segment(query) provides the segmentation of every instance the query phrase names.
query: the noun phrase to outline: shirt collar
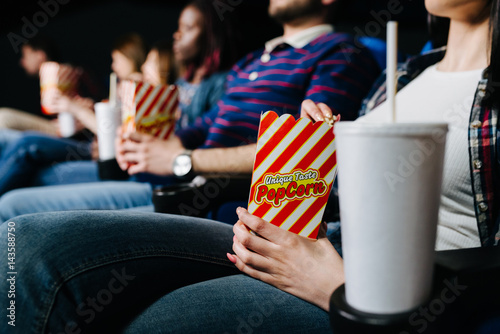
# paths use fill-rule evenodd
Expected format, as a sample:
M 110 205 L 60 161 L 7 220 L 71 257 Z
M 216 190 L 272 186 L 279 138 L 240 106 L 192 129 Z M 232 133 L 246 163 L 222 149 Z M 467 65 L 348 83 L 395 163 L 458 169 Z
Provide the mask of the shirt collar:
M 295 48 L 302 48 L 308 44 L 316 38 L 325 33 L 329 33 L 334 31 L 333 26 L 328 24 L 322 24 L 304 30 L 289 37 L 285 39 L 283 36 L 277 37 L 265 43 L 265 48 L 266 52 L 271 53 L 279 44 L 285 43 Z

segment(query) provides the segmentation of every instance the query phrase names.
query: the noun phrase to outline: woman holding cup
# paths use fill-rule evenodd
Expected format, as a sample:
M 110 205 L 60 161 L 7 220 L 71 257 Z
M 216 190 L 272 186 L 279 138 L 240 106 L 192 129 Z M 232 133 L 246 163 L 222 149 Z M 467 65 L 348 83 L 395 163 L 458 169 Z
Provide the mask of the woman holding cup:
M 39 186 L 56 184 L 90 182 L 98 180 L 96 163 L 88 160 L 98 156 L 96 141 L 92 142 L 92 136 L 97 135 L 98 130 L 96 116 L 94 112 L 94 104 L 92 100 L 77 96 L 72 98 L 56 92 L 47 103 L 50 108 L 54 113 L 65 112 L 72 116 L 81 129 L 85 128 L 89 130 L 87 141 L 77 141 L 70 138 L 59 138 L 33 133 L 24 134 L 19 138 L 6 146 L 2 153 L 0 161 L 0 195 L 12 189 L 24 186 Z M 171 85 L 176 79 L 176 66 L 172 59 L 172 51 L 169 44 L 160 43 L 152 48 L 150 52 L 158 54 L 158 59 L 148 58 L 149 60 L 143 63 L 143 68 L 150 68 L 148 75 L 152 78 L 152 84 L 166 83 Z M 127 65 L 119 62 L 112 67 L 124 75 L 133 75 L 133 63 L 130 59 L 131 64 Z M 121 50 L 131 52 L 130 40 L 122 38 L 115 45 L 115 49 L 124 44 Z M 113 138 L 116 130 L 112 130 Z M 56 164 L 64 161 L 68 163 Z M 31 150 L 25 150 L 28 146 Z M 156 70 L 156 75 L 152 74 Z
M 398 93 L 396 97 L 396 123 L 387 123 L 391 108 L 385 97 L 390 94 L 381 77 L 360 112 L 365 115 L 352 124 L 340 124 L 336 130 L 339 165 L 339 190 L 346 278 L 351 286 L 346 285 L 346 297 L 351 306 L 366 312 L 396 313 L 406 311 L 424 302 L 430 293 L 434 251 L 497 245 L 499 238 L 497 206 L 499 190 L 495 188 L 498 166 L 495 158 L 498 148 L 490 136 L 497 136 L 497 115 L 500 104 L 500 91 L 494 84 L 500 78 L 499 49 L 498 1 L 475 1 L 466 3 L 426 0 L 426 6 L 431 14 L 450 18 L 450 23 L 447 47 L 429 52 L 410 60 L 398 69 Z M 332 113 L 326 105 L 317 106 L 306 100 L 303 111 L 310 119 L 319 120 Z M 364 150 L 375 152 L 369 170 L 350 175 L 356 164 L 367 166 L 370 162 L 360 162 Z M 383 155 L 383 146 L 391 144 L 394 152 L 405 145 L 409 146 L 394 161 Z M 442 184 L 439 165 L 443 162 L 437 162 L 435 155 L 442 152 L 446 140 Z M 431 202 L 411 196 L 401 196 L 401 192 L 427 194 Z M 426 139 L 415 130 L 435 127 Z M 381 182 L 377 183 L 373 171 L 380 165 L 384 169 L 379 173 Z M 367 217 L 358 217 L 376 213 L 385 223 Z M 389 133 L 399 127 L 408 129 L 403 134 Z M 408 291 L 413 290 L 407 294 L 384 291 L 398 289 Z M 373 296 L 380 293 L 389 296 L 385 300 Z M 441 127 L 437 123 L 448 124 L 448 133 Z M 398 278 L 387 273 L 393 271 L 399 273 Z M 391 211 L 384 220 L 386 208 Z M 343 182 L 350 185 L 350 189 L 344 188 Z M 374 198 L 375 194 L 381 199 L 378 203 Z M 363 213 L 354 207 L 364 207 Z M 398 141 L 390 143 L 389 136 Z M 364 181 L 364 186 L 353 186 Z M 429 213 L 436 216 L 427 220 Z M 398 217 L 393 223 L 389 217 Z M 376 133 L 383 128 L 386 133 Z M 388 282 L 393 276 L 396 282 Z M 383 165 L 390 160 L 392 165 Z M 434 164 L 434 168 L 423 171 Z
M 113 61 L 112 68 L 116 70 L 118 80 L 126 79 L 143 80 L 152 84 L 176 84 L 179 89 L 179 107 L 177 129 L 193 124 L 196 118 L 215 105 L 224 91 L 227 72 L 240 55 L 238 48 L 238 31 L 229 17 L 221 21 L 212 3 L 201 0 L 194 0 L 183 9 L 180 16 L 178 29 L 174 34 L 174 45 L 172 50 L 169 42 L 161 41 L 154 45 L 145 58 L 145 62 L 141 66 L 141 50 L 142 40 L 134 34 L 125 35 L 116 41 L 112 54 Z M 43 161 L 32 163 L 33 159 L 19 159 L 2 164 L 5 177 L 0 177 L 0 195 L 12 189 L 29 186 L 45 186 L 100 181 L 96 162 L 88 160 L 98 158 L 97 145 L 84 145 L 70 152 L 66 150 L 68 142 L 54 138 L 44 138 L 44 152 Z M 68 111 L 82 124 L 97 135 L 97 124 L 94 112 L 89 106 L 82 106 L 80 102 L 61 96 L 57 96 L 52 100 L 55 110 Z M 6 150 L 5 159 L 17 152 L 30 155 L 21 150 L 29 143 L 37 143 L 38 139 L 30 137 L 14 143 Z M 56 150 L 52 156 L 47 141 L 59 143 L 64 146 Z M 116 174 L 116 179 L 124 179 L 121 171 Z M 180 68 L 180 77 L 177 81 L 178 69 Z M 138 69 L 144 72 L 137 74 Z M 24 168 L 18 167 L 21 162 Z M 109 159 L 109 153 L 104 158 Z
M 95 103 L 91 99 L 78 96 L 70 97 L 63 94 L 56 89 L 44 103 L 52 112 L 64 116 L 58 121 L 59 131 L 64 138 L 35 133 L 23 133 L 14 140 L 11 140 L 2 147 L 0 157 L 0 195 L 12 189 L 28 186 L 50 184 L 58 184 L 62 182 L 83 182 L 96 179 L 95 167 L 78 169 L 68 168 L 51 169 L 59 161 L 91 160 L 92 156 L 92 140 L 97 131 L 97 124 L 93 108 Z M 112 51 L 113 62 L 111 66 L 125 78 L 132 76 L 137 72 L 144 61 L 146 52 L 145 45 L 141 37 L 136 34 L 128 34 L 122 36 L 115 41 Z M 49 165 L 47 174 L 37 173 L 42 169 Z M 74 138 L 70 135 L 78 130 L 78 134 Z M 89 131 L 80 131 L 87 128 Z

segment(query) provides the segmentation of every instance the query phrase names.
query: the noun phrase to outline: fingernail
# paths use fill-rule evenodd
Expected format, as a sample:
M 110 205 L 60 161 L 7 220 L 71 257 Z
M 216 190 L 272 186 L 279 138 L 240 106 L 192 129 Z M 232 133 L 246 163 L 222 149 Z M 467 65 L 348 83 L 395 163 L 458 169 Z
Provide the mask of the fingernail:
M 316 116 L 319 121 L 324 121 L 323 115 L 321 114 L 317 114 L 317 116 Z
M 231 263 L 236 264 L 236 259 L 232 254 L 228 253 L 226 255 L 230 262 L 233 262 Z

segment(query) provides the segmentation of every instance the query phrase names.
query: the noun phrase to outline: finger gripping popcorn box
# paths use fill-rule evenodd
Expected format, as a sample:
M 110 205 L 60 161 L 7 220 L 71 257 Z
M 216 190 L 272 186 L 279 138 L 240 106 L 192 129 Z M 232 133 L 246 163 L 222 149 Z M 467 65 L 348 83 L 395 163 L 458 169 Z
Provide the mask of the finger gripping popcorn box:
M 178 88 L 174 85 L 153 85 L 143 82 L 139 82 L 126 80 L 120 83 L 120 89 L 122 112 L 122 124 L 124 132 L 131 132 L 136 131 L 150 134 L 162 139 L 167 139 L 174 132 L 176 123 L 175 112 L 178 106 Z
M 52 96 L 58 91 L 64 95 L 72 97 L 78 94 L 79 81 L 83 71 L 81 68 L 55 62 L 45 62 L 41 65 L 39 74 L 40 76 L 41 102 L 43 114 L 54 114 L 47 105 L 47 103 Z
M 312 123 L 309 119 L 302 118 L 296 121 L 293 116 L 287 114 L 280 117 L 273 111 L 268 111 L 262 115 L 260 125 L 250 193 L 248 211 L 253 214 L 271 223 L 294 233 L 311 238 L 316 238 L 334 178 L 336 177 L 337 168 L 334 141 L 334 134 L 331 127 L 325 122 Z

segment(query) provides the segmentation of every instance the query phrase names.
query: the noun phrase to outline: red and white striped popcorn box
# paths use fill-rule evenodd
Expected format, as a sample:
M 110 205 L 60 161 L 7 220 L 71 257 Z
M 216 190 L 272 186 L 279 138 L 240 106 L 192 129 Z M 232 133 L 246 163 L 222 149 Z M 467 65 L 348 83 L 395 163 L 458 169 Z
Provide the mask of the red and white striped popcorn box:
M 332 129 L 326 122 L 319 122 L 313 123 L 304 117 L 296 121 L 293 116 L 286 114 L 279 117 L 274 111 L 268 111 L 261 116 L 256 153 L 254 164 L 248 209 L 249 212 L 267 221 L 284 229 L 309 238 L 316 238 L 317 236 L 330 191 L 337 172 L 334 136 Z
M 77 95 L 78 91 L 79 80 L 82 74 L 82 69 L 65 64 L 60 64 L 56 62 L 44 62 L 41 66 L 39 73 L 40 77 L 41 99 L 42 111 L 47 114 L 53 114 L 46 104 L 49 99 L 58 91 L 59 91 L 63 94 L 71 97 Z
M 131 132 L 136 131 L 151 134 L 159 138 L 166 139 L 174 132 L 176 123 L 175 112 L 178 106 L 178 88 L 174 85 L 153 85 L 143 82 L 138 82 L 130 80 L 120 82 L 119 94 L 121 102 L 122 112 L 122 124 L 124 132 Z

